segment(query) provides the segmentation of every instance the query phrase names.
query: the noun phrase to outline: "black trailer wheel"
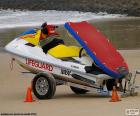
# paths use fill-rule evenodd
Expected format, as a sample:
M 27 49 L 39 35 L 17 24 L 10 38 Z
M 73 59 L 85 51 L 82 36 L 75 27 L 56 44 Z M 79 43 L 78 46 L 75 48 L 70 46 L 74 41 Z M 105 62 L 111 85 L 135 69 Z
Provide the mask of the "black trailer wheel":
M 78 94 L 84 94 L 88 92 L 88 90 L 86 90 L 74 87 L 70 86 L 71 90 L 75 93 Z
M 117 88 L 117 84 L 115 80 L 116 79 L 108 79 L 106 82 L 107 89 L 108 91 L 112 91 L 113 90 L 113 86 L 116 86 Z
M 33 80 L 32 85 L 33 92 L 35 96 L 39 99 L 50 99 L 54 96 L 56 89 L 56 84 L 55 80 L 53 76 L 49 74 L 40 73 L 36 75 Z

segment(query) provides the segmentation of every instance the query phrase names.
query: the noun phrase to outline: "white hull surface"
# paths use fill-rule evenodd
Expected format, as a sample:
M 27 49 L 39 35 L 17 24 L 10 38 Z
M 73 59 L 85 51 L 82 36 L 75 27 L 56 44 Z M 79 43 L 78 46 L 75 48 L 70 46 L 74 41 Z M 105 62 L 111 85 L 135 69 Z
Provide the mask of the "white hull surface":
M 47 72 L 60 76 L 64 76 L 70 78 L 72 78 L 72 76 L 70 75 L 75 74 L 80 75 L 85 78 L 89 79 L 95 82 L 96 84 L 97 78 L 98 78 L 102 80 L 112 78 L 109 76 L 104 74 L 96 75 L 88 73 L 86 73 L 85 68 L 85 66 L 89 66 L 89 62 L 88 64 L 87 62 L 88 65 L 84 64 L 75 63 L 70 61 L 63 61 L 60 59 L 58 59 L 48 54 L 43 53 L 43 49 L 37 46 L 32 47 L 30 46 L 24 45 L 28 43 L 28 42 L 22 39 L 18 38 L 17 38 L 14 40 L 5 47 L 6 51 L 10 52 L 15 59 L 18 63 L 19 64 L 26 69 L 32 72 L 32 73 Z M 88 61 L 90 62 L 92 61 Z

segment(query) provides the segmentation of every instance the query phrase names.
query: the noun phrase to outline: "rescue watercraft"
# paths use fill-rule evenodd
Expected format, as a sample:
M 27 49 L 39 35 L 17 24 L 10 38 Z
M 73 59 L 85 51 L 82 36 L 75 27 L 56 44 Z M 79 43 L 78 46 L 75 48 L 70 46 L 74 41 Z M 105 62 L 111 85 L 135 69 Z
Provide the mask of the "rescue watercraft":
M 34 76 L 32 83 L 33 92 L 37 98 L 42 99 L 49 99 L 53 97 L 55 93 L 56 87 L 58 85 L 69 85 L 73 92 L 77 94 L 84 94 L 88 92 L 94 92 L 103 95 L 109 95 L 114 85 L 123 94 L 127 93 L 131 94 L 134 93 L 134 84 L 130 84 L 131 78 L 131 74 L 129 71 L 128 66 L 123 58 L 117 50 L 113 46 L 109 41 L 107 37 L 106 37 L 97 29 L 87 21 L 80 22 L 67 22 L 64 26 L 65 28 L 82 47 L 76 46 L 70 46 L 62 44 L 56 46 L 52 48 L 47 53 L 44 53 L 42 47 L 33 45 L 20 37 L 27 34 L 31 34 L 35 33 L 34 29 L 25 32 L 6 45 L 5 49 L 10 53 L 13 59 L 22 67 L 29 72 L 22 72 L 25 74 L 30 74 Z M 122 84 L 123 80 L 125 80 L 125 85 Z M 127 83 L 130 86 L 127 90 Z

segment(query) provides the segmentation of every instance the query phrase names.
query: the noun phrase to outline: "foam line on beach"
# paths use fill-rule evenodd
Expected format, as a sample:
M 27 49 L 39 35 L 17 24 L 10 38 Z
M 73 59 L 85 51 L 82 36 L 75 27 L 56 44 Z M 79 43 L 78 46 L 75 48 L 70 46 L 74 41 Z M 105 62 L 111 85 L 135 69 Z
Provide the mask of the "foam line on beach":
M 33 26 L 37 26 L 41 24 L 46 21 L 51 24 L 57 24 L 55 25 L 63 24 L 70 21 L 74 22 L 86 20 L 92 20 L 112 18 L 123 17 L 125 17 L 125 15 L 113 14 L 101 13 L 103 12 L 97 13 L 86 12 L 72 11 L 57 11 L 53 10 L 45 11 L 23 11 L 15 10 L 17 11 L 9 10 L 0 10 L 0 29 L 3 28 L 7 28 L 22 27 Z

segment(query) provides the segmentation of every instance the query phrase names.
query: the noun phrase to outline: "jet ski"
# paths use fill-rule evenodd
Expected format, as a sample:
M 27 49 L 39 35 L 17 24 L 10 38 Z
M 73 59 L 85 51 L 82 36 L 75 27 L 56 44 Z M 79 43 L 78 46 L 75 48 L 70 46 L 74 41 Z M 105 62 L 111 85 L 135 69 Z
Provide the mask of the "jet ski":
M 27 41 L 21 38 L 21 36 L 35 33 L 35 30 L 33 29 L 28 30 L 16 38 L 5 46 L 5 50 L 10 53 L 13 59 L 22 67 L 28 71 L 23 74 L 32 74 L 33 76 L 32 85 L 33 91 L 35 95 L 38 99 L 50 99 L 55 95 L 56 86 L 61 85 L 68 85 L 74 93 L 79 94 L 84 94 L 88 92 L 94 92 L 103 95 L 109 95 L 114 85 L 119 90 L 124 93 L 126 92 L 126 83 L 123 88 L 122 81 L 124 79 L 129 81 L 130 75 L 128 67 L 126 63 L 120 54 L 113 46 L 105 36 L 97 29 L 87 21 L 83 21 L 81 22 L 67 22 L 64 26 L 65 28 L 73 38 L 77 40 L 81 46 L 74 46 L 70 45 L 60 44 L 48 50 L 48 52 L 44 54 L 42 47 L 33 45 Z

